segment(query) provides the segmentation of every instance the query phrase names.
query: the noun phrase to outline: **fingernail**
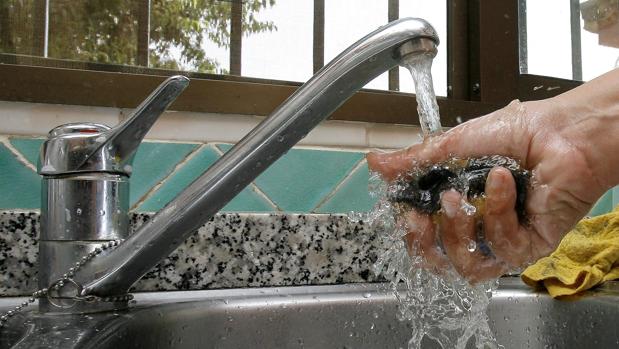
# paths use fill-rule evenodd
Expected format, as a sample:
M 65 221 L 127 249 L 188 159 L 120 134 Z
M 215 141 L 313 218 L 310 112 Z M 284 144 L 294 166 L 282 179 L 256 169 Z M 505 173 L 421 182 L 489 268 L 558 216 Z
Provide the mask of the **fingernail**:
M 486 186 L 486 191 L 489 192 L 496 192 L 500 190 L 502 185 L 502 181 L 496 178 L 499 176 L 497 175 L 496 170 L 492 170 L 488 176 Z
M 442 200 L 442 207 L 444 212 L 447 216 L 449 218 L 454 218 L 456 215 L 459 208 L 457 203 L 443 197 Z
M 407 215 L 406 218 L 406 226 L 409 231 L 420 231 L 419 226 L 416 220 L 412 219 L 413 218 Z
M 369 162 L 380 162 L 386 153 L 383 152 L 381 153 L 373 151 L 370 152 L 366 154 L 366 158 L 368 161 Z

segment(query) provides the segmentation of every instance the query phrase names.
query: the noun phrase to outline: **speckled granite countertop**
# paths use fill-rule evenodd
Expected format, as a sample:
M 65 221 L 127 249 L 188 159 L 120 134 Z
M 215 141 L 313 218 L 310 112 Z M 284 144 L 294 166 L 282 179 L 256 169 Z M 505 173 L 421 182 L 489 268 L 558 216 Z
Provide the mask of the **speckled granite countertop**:
M 262 214 L 219 214 L 201 228 L 136 284 L 135 291 L 183 290 L 226 288 L 348 283 L 354 282 L 379 281 L 372 271 L 372 266 L 383 247 L 375 235 L 363 221 L 352 222 L 344 215 Z M 37 269 L 39 213 L 0 211 L 0 296 L 30 295 L 37 287 Z M 134 229 L 150 218 L 150 214 L 132 214 L 132 225 Z

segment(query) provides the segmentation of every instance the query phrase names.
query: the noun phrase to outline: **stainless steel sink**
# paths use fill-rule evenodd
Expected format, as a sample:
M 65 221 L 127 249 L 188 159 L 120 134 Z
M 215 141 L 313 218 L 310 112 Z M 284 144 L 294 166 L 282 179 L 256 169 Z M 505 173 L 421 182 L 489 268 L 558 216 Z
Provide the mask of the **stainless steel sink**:
M 340 285 L 146 293 L 136 294 L 137 303 L 128 310 L 122 312 L 81 315 L 61 315 L 39 314 L 35 311 L 14 317 L 0 333 L 0 347 L 6 348 L 186 348 L 405 348 L 412 332 L 407 324 L 396 320 L 396 300 L 383 284 L 352 284 Z M 498 292 L 494 294 L 488 312 L 491 327 L 499 342 L 507 348 L 619 348 L 619 333 L 615 323 L 619 317 L 619 283 L 610 283 L 574 301 L 555 301 L 546 294 L 533 291 L 516 278 L 502 278 Z M 13 305 L 21 299 L 4 297 L 0 302 L 0 309 Z M 431 349 L 437 346 L 428 339 L 423 346 Z

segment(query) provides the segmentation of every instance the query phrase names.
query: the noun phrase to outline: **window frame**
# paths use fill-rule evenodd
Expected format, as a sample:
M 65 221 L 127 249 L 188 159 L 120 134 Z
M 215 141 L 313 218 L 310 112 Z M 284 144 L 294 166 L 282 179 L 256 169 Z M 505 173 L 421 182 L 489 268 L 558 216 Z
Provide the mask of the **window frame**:
M 192 83 L 172 106 L 171 110 L 227 114 L 268 115 L 290 96 L 301 84 L 297 82 L 251 78 L 234 75 L 220 75 L 70 61 L 27 56 L 0 54 L 0 100 L 26 102 L 129 108 L 135 108 L 166 76 L 181 74 L 191 77 Z M 496 110 L 514 99 L 529 100 L 551 97 L 582 84 L 577 81 L 520 73 L 520 49 L 519 24 L 523 18 L 519 15 L 523 0 L 445 0 L 447 4 L 447 52 L 448 96 L 438 98 L 443 126 L 449 127 Z M 363 89 L 354 95 L 332 115 L 330 119 L 379 123 L 419 125 L 414 94 L 391 91 L 367 90 Z M 320 50 L 324 45 L 324 0 L 315 0 L 314 41 L 313 63 L 315 71 L 322 64 Z M 390 16 L 392 20 L 398 0 L 389 0 Z M 399 82 L 390 80 L 390 88 Z M 538 86 L 552 86 L 551 90 Z M 143 39 L 138 44 L 144 47 Z

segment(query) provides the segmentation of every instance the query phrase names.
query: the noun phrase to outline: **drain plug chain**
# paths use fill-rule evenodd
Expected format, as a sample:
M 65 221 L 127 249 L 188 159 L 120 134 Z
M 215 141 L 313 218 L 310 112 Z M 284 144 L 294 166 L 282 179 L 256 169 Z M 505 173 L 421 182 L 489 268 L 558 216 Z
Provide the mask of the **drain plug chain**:
M 72 279 L 77 271 L 91 260 L 106 250 L 112 249 L 121 244 L 123 240 L 111 240 L 97 247 L 92 251 L 85 255 L 79 260 L 59 279 L 52 283 L 48 288 L 44 288 L 33 292 L 29 299 L 16 306 L 12 309 L 0 315 L 0 328 L 4 326 L 10 318 L 22 311 L 26 307 L 33 303 L 38 299 L 43 298 L 47 298 L 54 306 L 62 308 L 69 308 L 79 301 L 91 303 L 96 302 L 118 302 L 129 301 L 133 299 L 133 295 L 129 294 L 107 297 L 99 297 L 92 295 L 81 296 L 82 286 Z M 64 296 L 60 296 L 59 292 L 65 285 L 73 285 L 76 289 L 76 295 L 70 297 Z M 64 305 L 57 303 L 57 300 L 75 300 L 74 304 Z

